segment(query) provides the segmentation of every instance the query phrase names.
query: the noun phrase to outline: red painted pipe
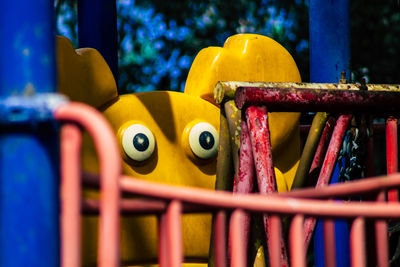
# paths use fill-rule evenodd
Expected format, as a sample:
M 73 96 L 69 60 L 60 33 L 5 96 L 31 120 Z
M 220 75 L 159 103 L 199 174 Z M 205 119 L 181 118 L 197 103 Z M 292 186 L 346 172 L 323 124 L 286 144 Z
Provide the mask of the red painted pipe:
M 240 87 L 236 90 L 235 97 L 236 106 L 240 109 L 254 105 L 267 105 L 270 111 L 294 111 L 298 112 L 305 111 L 315 111 L 350 113 L 358 112 L 373 113 L 392 113 L 399 112 L 400 93 L 391 91 L 374 91 L 352 90 L 335 90 L 313 89 L 268 88 L 248 87 Z
M 330 219 L 325 219 L 323 222 L 324 244 L 325 265 L 327 267 L 336 267 L 336 256 L 335 235 L 335 231 L 334 220 Z
M 73 124 L 65 124 L 61 130 L 61 203 L 61 266 L 65 267 L 74 266 L 80 266 L 81 262 L 81 182 L 80 178 L 81 172 L 81 159 L 76 155 L 79 155 L 81 150 L 82 134 L 78 126 Z
M 397 119 L 393 117 L 389 117 L 386 121 L 386 150 L 387 170 L 387 174 L 390 174 L 398 172 L 398 155 L 397 132 Z M 393 189 L 388 192 L 388 201 L 398 201 L 398 191 L 397 189 Z
M 245 212 L 241 209 L 237 209 L 232 212 L 231 218 L 230 229 L 230 235 L 232 238 L 232 244 L 231 267 L 246 267 L 247 251 L 247 246 L 245 245 L 242 233 L 243 231 L 243 223 L 246 216 Z
M 262 194 L 267 194 L 276 192 L 275 178 L 275 174 L 272 157 L 272 153 L 268 123 L 268 117 L 267 110 L 265 107 L 251 106 L 246 110 L 246 118 L 248 126 L 255 165 L 259 192 Z M 281 262 L 282 266 L 288 266 L 287 252 L 281 235 L 280 238 L 280 244 Z M 264 226 L 268 243 L 271 238 L 272 231 L 269 215 L 264 215 L 263 218 Z
M 166 224 L 167 226 L 166 231 L 166 235 L 167 239 L 166 243 L 168 247 L 168 260 L 169 258 L 168 265 L 170 267 L 180 267 L 183 262 L 183 256 L 182 233 L 182 224 L 181 220 L 182 220 L 181 216 L 182 206 L 180 201 L 176 200 L 172 200 L 167 208 L 166 215 Z
M 366 253 L 365 246 L 366 242 L 365 235 L 365 222 L 364 218 L 360 217 L 357 218 L 352 221 L 350 236 L 351 262 L 351 266 L 354 267 L 362 267 L 367 266 L 366 263 Z
M 168 267 L 169 265 L 169 253 L 167 241 L 167 223 L 166 214 L 164 213 L 159 217 L 158 222 L 158 238 L 159 236 L 158 245 L 158 263 L 160 267 Z
M 241 136 L 239 158 L 238 175 L 237 180 L 235 184 L 234 191 L 235 193 L 248 194 L 253 191 L 254 181 L 254 164 L 252 147 L 250 135 L 246 122 L 243 119 L 241 122 Z M 243 226 L 242 229 L 243 240 L 247 249 L 250 232 L 250 228 L 251 216 L 248 214 L 244 214 Z M 233 247 L 232 246 L 231 241 L 231 237 L 229 237 L 229 248 Z
M 290 262 L 292 267 L 306 267 L 306 252 L 303 241 L 304 239 L 304 216 L 300 214 L 293 217 L 291 224 L 289 233 L 290 251 Z
M 333 170 L 335 166 L 342 142 L 348 126 L 351 120 L 352 116 L 350 115 L 341 115 L 336 122 L 328 148 L 316 186 L 316 188 L 324 187 L 328 185 L 332 175 Z M 313 232 L 316 224 L 316 217 L 310 217 L 305 220 L 304 226 L 305 228 L 305 247 L 308 248 L 311 238 Z
M 226 215 L 226 211 L 221 210 L 216 213 L 214 221 L 215 221 L 214 226 L 214 246 L 215 254 L 214 252 L 215 267 L 223 267 L 227 266 L 226 244 L 226 221 L 227 217 Z
M 321 168 L 330 139 L 333 131 L 336 120 L 334 117 L 329 117 L 327 120 L 319 141 L 309 172 L 310 174 Z
M 101 113 L 93 108 L 87 105 L 79 103 L 70 103 L 60 107 L 54 112 L 54 118 L 66 122 L 74 122 L 84 127 L 92 138 L 99 156 L 100 174 L 101 185 L 99 235 L 98 263 L 100 267 L 115 267 L 119 266 L 119 258 L 120 254 L 119 245 L 119 207 L 120 195 L 119 178 L 121 174 L 121 159 L 118 146 L 115 140 L 115 135 L 111 127 Z M 72 168 L 76 168 L 74 161 L 62 161 L 66 169 Z M 70 158 L 80 158 L 80 154 L 75 154 L 67 157 Z

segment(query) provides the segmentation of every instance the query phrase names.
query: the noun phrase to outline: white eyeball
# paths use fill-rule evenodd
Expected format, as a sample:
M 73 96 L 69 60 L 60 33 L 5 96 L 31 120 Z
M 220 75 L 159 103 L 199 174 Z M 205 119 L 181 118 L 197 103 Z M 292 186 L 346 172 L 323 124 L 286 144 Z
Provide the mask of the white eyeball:
M 149 158 L 153 154 L 155 146 L 155 139 L 152 133 L 148 128 L 143 125 L 139 124 L 134 124 L 125 129 L 122 138 L 122 146 L 126 154 L 132 159 L 136 161 L 143 161 Z
M 218 150 L 219 140 L 219 136 L 217 130 L 209 123 L 202 122 L 193 126 L 189 134 L 189 144 L 192 151 L 196 156 L 202 159 L 208 159 L 213 157 L 217 154 Z

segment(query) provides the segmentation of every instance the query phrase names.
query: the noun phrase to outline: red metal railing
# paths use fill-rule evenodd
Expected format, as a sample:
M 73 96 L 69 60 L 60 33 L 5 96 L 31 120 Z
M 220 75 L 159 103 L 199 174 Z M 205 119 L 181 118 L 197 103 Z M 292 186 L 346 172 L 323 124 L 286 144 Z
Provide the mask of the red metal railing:
M 180 266 L 183 261 L 181 219 L 182 213 L 191 212 L 213 212 L 217 214 L 214 232 L 215 266 L 227 266 L 229 260 L 231 266 L 246 266 L 247 254 L 246 227 L 249 213 L 263 213 L 268 234 L 269 261 L 271 266 L 281 266 L 286 263 L 295 266 L 306 266 L 306 241 L 307 231 L 304 227 L 304 223 L 311 218 L 320 218 L 324 220 L 325 237 L 332 237 L 332 219 L 337 218 L 348 218 L 351 222 L 350 244 L 352 266 L 365 266 L 366 259 L 365 236 L 365 220 L 370 219 L 376 222 L 376 244 L 378 266 L 388 266 L 387 219 L 400 219 L 400 204 L 396 202 L 384 202 L 385 192 L 400 187 L 400 174 L 371 178 L 315 189 L 303 189 L 281 194 L 275 193 L 273 187 L 263 184 L 263 179 L 269 177 L 273 179 L 274 174 L 270 159 L 264 156 L 271 150 L 264 134 L 268 133 L 267 123 L 260 133 L 252 130 L 258 123 L 252 124 L 250 120 L 259 118 L 266 121 L 266 109 L 257 107 L 248 109 L 246 113 L 248 119 L 249 133 L 260 189 L 263 194 L 245 194 L 240 190 L 234 194 L 227 192 L 178 187 L 149 182 L 121 175 L 120 157 L 113 132 L 101 115 L 93 109 L 83 105 L 74 103 L 65 106 L 56 111 L 55 117 L 65 122 L 62 131 L 62 267 L 75 267 L 80 265 L 80 209 L 92 212 L 100 209 L 100 222 L 98 262 L 100 266 L 119 266 L 119 213 L 139 214 L 148 213 L 161 214 L 159 222 L 159 266 Z M 101 185 L 101 197 L 99 202 L 95 200 L 80 200 L 80 156 L 81 134 L 77 124 L 84 127 L 93 138 L 100 160 L 100 175 L 83 174 L 83 183 Z M 337 156 L 338 146 L 341 142 L 343 131 L 351 116 L 342 116 L 336 126 L 338 132 L 337 137 L 332 139 L 328 149 L 328 153 L 320 174 L 331 173 L 332 162 Z M 281 216 L 293 216 L 289 232 L 289 257 L 283 256 L 282 251 L 285 243 L 282 236 Z M 354 202 L 348 201 L 337 202 L 328 199 L 375 193 L 379 196 L 377 201 Z M 325 238 L 326 258 L 326 266 L 335 266 L 334 238 Z M 232 211 L 229 225 L 231 253 L 228 260 L 225 231 L 226 211 Z M 127 200 L 120 198 L 120 190 L 145 197 L 145 199 Z M 241 167 L 253 164 L 241 156 Z M 258 153 L 255 148 L 264 145 L 263 153 Z M 388 123 L 389 127 L 397 128 L 397 124 Z M 253 111 L 261 115 L 253 117 Z

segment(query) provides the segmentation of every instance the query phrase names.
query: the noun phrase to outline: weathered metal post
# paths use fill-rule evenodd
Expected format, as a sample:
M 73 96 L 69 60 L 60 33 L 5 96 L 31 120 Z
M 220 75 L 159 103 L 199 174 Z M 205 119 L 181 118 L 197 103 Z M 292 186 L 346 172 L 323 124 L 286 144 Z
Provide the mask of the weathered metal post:
M 310 49 L 310 81 L 327 83 L 331 82 L 336 83 L 340 80 L 342 71 L 345 71 L 349 78 L 350 73 L 349 69 L 350 57 L 350 38 L 349 15 L 349 0 L 328 1 L 322 0 L 311 0 L 309 8 Z M 343 223 L 335 223 L 337 266 L 349 266 L 349 258 L 348 231 Z M 323 250 L 322 231 L 320 223 L 315 232 L 316 236 L 314 246 L 316 266 L 324 266 Z M 336 177 L 332 177 L 333 182 Z
M 82 0 L 78 2 L 78 25 L 79 47 L 89 47 L 97 49 L 102 55 L 112 71 L 116 80 L 117 80 L 118 68 L 118 64 L 117 21 L 116 0 Z
M 59 265 L 59 180 L 59 150 L 58 133 L 52 119 L 53 101 L 57 102 L 58 96 L 45 94 L 56 91 L 55 74 L 55 59 L 53 21 L 53 0 L 22 1 L 0 1 L 0 34 L 1 38 L 0 47 L 0 266 L 35 266 L 50 267 Z

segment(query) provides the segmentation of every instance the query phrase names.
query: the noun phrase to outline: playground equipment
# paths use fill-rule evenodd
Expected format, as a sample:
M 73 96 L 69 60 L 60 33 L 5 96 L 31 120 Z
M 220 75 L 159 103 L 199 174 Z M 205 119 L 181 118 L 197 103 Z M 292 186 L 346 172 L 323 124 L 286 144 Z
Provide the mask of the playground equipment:
M 308 217 L 325 217 L 326 239 L 325 253 L 327 266 L 333 266 L 336 260 L 332 230 L 332 217 L 348 218 L 352 219 L 351 244 L 352 266 L 365 266 L 365 243 L 364 234 L 365 218 L 373 218 L 377 235 L 377 262 L 379 266 L 388 266 L 387 227 L 385 220 L 399 217 L 399 203 L 378 203 L 384 199 L 384 190 L 398 188 L 399 178 L 396 174 L 385 178 L 376 178 L 315 190 L 301 190 L 279 195 L 271 192 L 269 196 L 239 195 L 223 192 L 212 192 L 199 189 L 179 188 L 137 180 L 121 175 L 120 158 L 117 145 L 113 140 L 113 132 L 98 112 L 91 108 L 76 104 L 68 104 L 66 100 L 56 95 L 45 95 L 40 93 L 55 91 L 54 76 L 54 65 L 52 56 L 51 5 L 43 2 L 32 4 L 28 0 L 18 4 L 5 2 L 1 4 L 7 26 L 1 25 L 1 36 L 7 36 L 2 45 L 1 75 L 2 145 L 1 163 L 1 258 L 1 266 L 57 266 L 59 261 L 58 216 L 57 149 L 57 132 L 54 123 L 55 118 L 66 124 L 62 130 L 62 178 L 62 195 L 63 199 L 62 216 L 62 266 L 78 266 L 80 262 L 80 234 L 79 220 L 81 205 L 85 211 L 96 213 L 100 208 L 101 215 L 98 262 L 102 266 L 119 266 L 119 236 L 118 231 L 119 211 L 126 213 L 156 213 L 160 218 L 159 262 L 161 266 L 179 266 L 182 261 L 181 224 L 180 217 L 182 212 L 215 212 L 214 248 L 216 266 L 225 266 L 229 258 L 232 266 L 246 266 L 246 221 L 248 212 L 263 213 L 268 234 L 270 266 L 279 266 L 288 262 L 295 266 L 305 266 L 305 246 L 303 242 L 303 222 Z M 292 93 L 297 92 L 299 84 L 251 85 L 240 84 L 236 101 L 247 109 L 247 123 L 250 129 L 247 138 L 244 131 L 241 145 L 250 144 L 250 154 L 255 157 L 259 176 L 269 178 L 270 187 L 261 192 L 271 190 L 275 171 L 271 161 L 264 155 L 271 155 L 267 134 L 266 111 L 275 106 L 265 96 L 279 87 L 289 86 Z M 81 204 L 79 196 L 80 181 L 79 155 L 80 131 L 76 124 L 85 127 L 93 136 L 100 159 L 100 176 L 102 192 L 100 201 L 86 200 Z M 378 109 L 395 116 L 398 111 L 391 100 L 398 98 L 396 92 L 385 92 L 385 86 L 378 86 L 382 92 L 333 92 L 317 91 L 311 98 L 320 102 L 322 111 L 330 107 L 323 102 L 322 94 L 335 101 L 344 94 L 362 98 L 360 103 L 336 102 L 354 110 L 365 111 L 362 106 L 380 99 L 390 99 Z M 391 117 L 387 120 L 388 172 L 397 172 L 397 141 L 393 133 L 397 131 L 397 121 Z M 287 257 L 281 253 L 283 246 L 279 216 L 294 215 L 290 232 L 291 247 Z M 350 195 L 379 192 L 377 200 L 371 203 L 335 202 L 314 199 L 337 198 Z M 341 123 L 330 149 L 335 151 L 350 117 L 345 115 L 338 118 Z M 226 253 L 226 225 L 227 211 L 232 211 L 230 230 L 231 256 Z M 322 174 L 328 176 L 335 161 L 335 153 L 328 152 Z M 151 201 L 139 199 L 120 199 L 120 188 L 125 192 L 156 199 Z M 99 184 L 99 179 L 86 173 L 83 180 L 89 184 Z M 329 49 L 341 43 L 330 40 L 323 49 L 327 55 L 332 55 Z M 253 164 L 242 156 L 238 161 L 237 174 L 241 171 L 240 164 Z M 249 95 L 264 96 L 252 102 L 241 102 Z M 294 102 L 290 108 L 300 111 L 309 108 Z M 316 23 L 320 26 L 332 20 L 332 16 L 321 16 L 324 20 Z M 322 57 L 318 57 L 332 67 L 338 64 Z M 258 131 L 251 128 L 257 126 L 257 119 L 265 126 Z M 339 74 L 333 67 L 334 77 L 331 82 L 337 82 Z M 25 21 L 36 27 L 37 31 L 30 31 Z M 260 154 L 256 150 L 260 145 L 266 154 Z M 323 31 L 323 36 L 331 36 L 329 31 Z M 256 144 L 252 139 L 265 139 Z M 317 2 L 311 2 L 311 12 Z M 346 15 L 347 10 L 343 9 L 339 12 Z M 264 105 L 265 109 L 251 104 Z M 23 11 L 18 5 L 26 5 Z M 340 34 L 338 40 L 346 40 Z M 267 87 L 262 90 L 253 87 Z M 328 67 L 319 69 L 333 70 Z M 247 126 L 242 121 L 243 129 Z M 347 1 L 336 1 L 341 4 Z

